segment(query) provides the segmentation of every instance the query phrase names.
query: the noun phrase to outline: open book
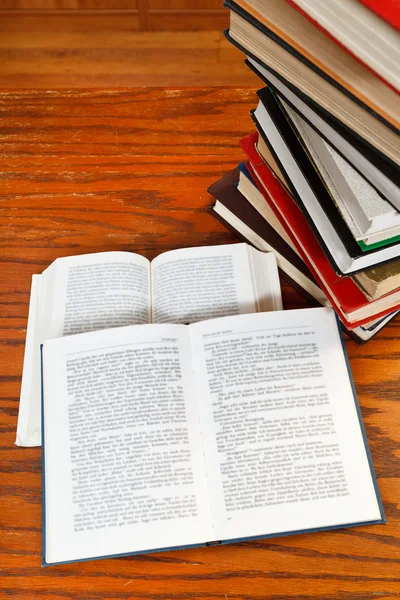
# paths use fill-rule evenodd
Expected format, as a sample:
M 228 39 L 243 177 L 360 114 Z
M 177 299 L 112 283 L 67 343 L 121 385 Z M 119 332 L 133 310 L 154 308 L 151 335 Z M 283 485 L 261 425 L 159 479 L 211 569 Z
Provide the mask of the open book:
M 144 256 L 126 252 L 105 252 L 57 259 L 42 275 L 34 275 L 32 282 L 16 444 L 26 446 L 41 445 L 40 388 L 40 345 L 44 340 L 79 333 L 134 324 L 163 323 L 186 323 L 223 316 L 260 311 L 278 310 L 282 308 L 281 291 L 274 253 L 262 253 L 245 244 L 235 244 L 174 250 L 160 255 L 150 263 Z
M 43 381 L 44 485 L 44 564 L 196 545 L 221 543 L 240 539 L 385 521 L 346 357 L 334 311 L 329 308 L 308 309 L 241 315 L 209 320 L 187 326 L 159 324 L 112 329 L 45 341 L 42 352 Z

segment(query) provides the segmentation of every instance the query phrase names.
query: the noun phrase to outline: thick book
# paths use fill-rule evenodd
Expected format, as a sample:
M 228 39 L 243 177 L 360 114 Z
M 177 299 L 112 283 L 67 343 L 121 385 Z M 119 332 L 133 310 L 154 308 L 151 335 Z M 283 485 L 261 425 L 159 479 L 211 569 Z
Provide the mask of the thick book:
M 388 203 L 384 201 L 372 187 L 333 150 L 329 151 L 320 137 L 284 101 L 266 89 L 259 92 L 260 99 L 272 120 L 270 126 L 262 107 L 258 107 L 253 116 L 260 134 L 278 157 L 292 194 L 306 206 L 305 211 L 309 218 L 311 227 L 315 226 L 324 239 L 328 237 L 325 231 L 333 224 L 341 242 L 351 258 L 366 257 L 367 253 L 377 252 L 370 261 L 374 263 L 385 261 L 385 254 L 390 253 L 391 259 L 400 253 L 393 247 L 399 244 L 400 236 L 396 236 L 396 228 L 373 230 L 369 229 L 369 234 L 362 234 L 355 224 L 354 213 L 366 228 L 370 223 L 361 207 L 365 205 L 375 213 L 378 223 L 385 224 L 382 217 L 387 216 L 386 225 L 400 223 L 400 214 Z M 305 192 L 298 182 L 298 176 L 306 179 L 306 186 L 311 187 L 304 200 Z M 315 215 L 320 206 L 327 217 Z M 277 149 L 278 139 L 282 141 L 282 152 Z M 386 215 L 378 212 L 383 202 Z M 299 173 L 294 173 L 289 163 L 293 163 Z
M 280 169 L 273 155 L 268 146 L 265 142 L 262 136 L 259 131 L 256 147 L 257 145 L 257 150 L 260 155 L 266 163 L 270 169 L 278 179 L 288 193 L 291 194 L 291 190 L 285 176 Z
M 354 282 L 351 277 L 339 277 L 334 271 L 306 219 L 297 205 L 287 193 L 262 160 L 256 150 L 257 132 L 242 139 L 240 143 L 249 160 L 257 181 L 266 201 L 273 210 L 295 246 L 298 252 L 331 302 L 346 327 L 350 329 L 374 319 L 390 314 L 400 307 L 399 295 L 395 294 L 382 298 L 370 303 L 365 296 Z
M 399 132 L 397 128 L 383 121 L 365 105 L 361 105 L 326 80 L 314 70 L 310 68 L 275 41 L 235 12 L 231 11 L 231 19 L 229 32 L 226 36 L 245 53 L 255 59 L 296 88 L 307 98 L 323 108 L 336 119 L 350 130 L 356 133 L 366 146 L 398 170 L 400 166 L 400 150 L 398 142 Z
M 279 103 L 287 119 L 305 150 L 315 169 L 325 186 L 355 239 L 362 249 L 386 246 L 400 241 L 400 213 L 388 202 L 346 161 L 301 117 L 297 113 L 287 102 L 280 98 Z
M 357 232 L 353 223 L 349 224 L 350 214 L 348 205 L 353 195 L 351 206 L 352 213 L 357 200 L 349 184 L 350 183 L 357 195 L 363 196 L 363 203 L 375 199 L 374 209 L 381 199 L 372 187 L 340 157 L 336 155 L 340 165 L 348 177 L 347 181 L 328 150 L 320 147 L 316 150 L 315 142 L 322 141 L 317 139 L 317 134 L 301 120 L 297 113 L 269 88 L 258 91 L 260 102 L 256 110 L 251 113 L 261 135 L 275 157 L 280 169 L 284 174 L 292 194 L 301 205 L 311 225 L 326 243 L 327 251 L 339 272 L 345 273 L 336 258 L 341 248 L 349 255 L 349 260 L 355 262 L 351 272 L 362 268 L 355 263 L 364 263 L 367 267 L 399 257 L 400 251 L 399 236 L 389 237 L 380 230 L 376 243 L 366 244 L 356 238 L 364 239 Z M 392 224 L 400 222 L 400 214 L 387 203 L 387 215 L 392 217 Z M 346 264 L 342 259 L 342 265 Z
M 239 233 L 243 239 L 261 251 L 274 253 L 278 267 L 285 278 L 289 278 L 291 285 L 306 291 L 308 297 L 313 297 L 319 304 L 330 306 L 329 302 L 324 294 L 318 286 L 308 268 L 298 254 L 296 248 L 287 237 L 285 232 L 273 212 L 264 200 L 262 208 L 258 205 L 251 205 L 243 196 L 238 187 L 240 180 L 240 175 L 243 164 L 224 176 L 209 187 L 208 191 L 220 204 L 213 207 L 213 212 L 216 212 L 221 219 L 232 222 L 230 215 L 235 217 L 235 233 Z
M 362 249 L 389 245 L 400 241 L 400 226 L 398 236 L 386 237 L 397 232 L 397 228 L 383 229 L 383 225 L 388 223 L 389 219 L 394 216 L 395 222 L 400 214 L 375 191 L 356 171 L 303 120 L 281 98 L 281 103 L 290 118 L 290 122 L 295 128 L 296 133 L 315 169 L 346 223 L 354 238 Z M 259 134 L 257 145 L 257 151 L 291 196 L 291 188 L 264 139 L 262 130 L 257 130 Z M 361 190 L 367 193 L 362 195 Z M 377 195 L 379 199 L 376 204 Z
M 400 33 L 380 18 L 357 0 L 305 0 L 286 0 L 298 11 L 350 53 L 366 65 L 396 90 L 400 91 Z M 383 7 L 391 3 L 386 0 L 380 0 L 379 4 Z M 393 16 L 396 12 L 392 7 L 391 11 L 386 10 L 385 14 Z M 375 7 L 378 2 L 374 2 Z
M 393 263 L 382 265 L 356 275 L 357 282 L 372 300 L 382 297 L 395 291 L 400 289 L 400 260 Z
M 43 398 L 43 561 L 44 565 L 194 546 L 222 544 L 242 540 L 385 522 L 385 518 L 346 352 L 334 311 L 327 307 L 242 315 L 203 321 L 189 325 L 154 324 L 117 328 L 44 341 L 42 350 Z
M 143 256 L 127 252 L 108 252 L 61 258 L 57 259 L 43 274 L 33 276 L 28 321 L 16 445 L 36 446 L 41 444 L 39 345 L 47 339 L 114 327 L 136 324 L 159 323 L 190 323 L 200 320 L 255 311 L 281 310 L 282 306 L 279 278 L 274 254 L 260 253 L 245 243 L 174 250 L 161 254 L 151 262 Z
M 317 28 L 306 18 L 287 3 L 274 0 L 226 0 L 225 5 L 240 15 L 260 30 L 264 34 L 272 39 L 335 87 L 351 98 L 365 106 L 384 121 L 398 129 L 400 125 L 400 116 L 398 108 L 399 95 L 372 72 L 344 50 Z
M 262 188 L 261 183 L 258 179 L 250 163 L 246 163 L 246 168 L 240 167 L 239 182 L 238 180 L 237 188 L 246 199 L 240 203 L 247 205 L 238 209 L 234 206 L 232 208 L 234 215 L 243 218 L 245 223 L 249 220 L 246 215 L 248 208 L 248 202 L 253 206 L 262 218 L 270 224 L 281 237 L 284 243 L 288 244 L 292 250 L 296 252 L 299 259 L 302 260 L 295 245 L 269 205 L 265 197 L 266 188 Z M 351 330 L 342 323 L 342 328 L 351 338 L 360 343 L 367 341 L 396 316 L 399 311 L 395 310 L 387 315 L 373 319 Z M 313 296 L 318 303 L 324 306 L 332 306 L 325 293 L 319 288 L 319 294 L 315 294 L 315 286 L 311 291 L 306 293 L 307 297 Z M 373 300 L 369 295 L 362 287 L 356 276 L 352 278 L 369 302 Z M 306 274 L 317 286 L 318 284 L 306 265 L 304 265 L 307 270 Z M 243 228 L 236 221 L 231 219 L 229 215 L 224 214 L 227 220 L 234 223 L 237 228 Z M 400 301 L 400 289 L 398 294 L 393 294 L 392 299 L 396 297 L 398 302 Z M 374 277 L 374 273 L 367 271 L 362 273 L 370 277 Z M 253 224 L 262 231 L 261 225 L 253 219 Z M 278 268 L 280 267 L 278 255 L 277 257 Z M 217 213 L 220 207 L 215 207 Z M 255 245 L 259 249 L 264 249 L 257 245 Z M 247 236 L 243 237 L 247 242 Z M 304 286 L 303 293 L 306 291 Z M 289 282 L 293 285 L 293 281 Z
M 264 138 L 286 178 L 290 183 L 292 192 L 307 218 L 332 264 L 339 274 L 350 274 L 396 258 L 400 255 L 400 245 L 396 243 L 384 248 L 376 248 L 363 251 L 356 242 L 341 215 L 286 118 L 275 97 L 267 87 L 258 92 L 260 100 L 259 104 L 253 115 L 256 120 L 258 127 L 262 131 Z
M 352 277 L 369 300 L 374 300 L 400 289 L 400 259 L 389 262 L 355 274 Z M 288 194 L 291 195 L 291 191 L 283 174 L 280 170 L 274 158 L 259 132 L 258 138 L 256 144 L 257 151 L 272 172 L 285 189 Z M 269 215 L 266 219 L 271 222 Z M 262 206 L 267 204 L 264 202 Z
M 274 252 L 281 275 L 286 281 L 296 289 L 313 305 L 331 306 L 327 297 L 318 285 L 312 274 L 298 254 L 295 247 L 261 193 L 256 187 L 253 179 L 246 167 L 242 163 L 238 168 L 227 174 L 210 186 L 208 191 L 215 197 L 215 202 L 210 208 L 211 213 L 240 239 L 252 244 L 257 249 L 266 252 Z M 350 330 L 342 324 L 343 329 L 356 343 L 364 343 L 372 338 L 388 323 L 395 317 L 395 313 Z
M 400 6 L 398 0 L 385 0 L 383 3 L 382 0 L 358 0 L 361 2 L 368 8 L 381 18 L 398 30 L 400 31 Z
M 250 56 L 246 63 L 264 82 L 280 96 L 344 158 L 348 162 L 387 200 L 400 211 L 400 190 L 399 186 L 400 176 L 399 169 L 390 164 L 373 148 L 367 145 L 364 140 L 348 127 L 344 127 L 342 123 L 319 105 L 308 98 L 281 76 Z

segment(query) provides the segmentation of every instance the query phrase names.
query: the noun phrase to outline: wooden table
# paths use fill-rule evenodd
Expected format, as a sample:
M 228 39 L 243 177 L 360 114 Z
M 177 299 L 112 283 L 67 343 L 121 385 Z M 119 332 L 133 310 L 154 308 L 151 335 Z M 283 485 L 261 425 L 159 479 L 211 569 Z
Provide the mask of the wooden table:
M 400 320 L 394 321 L 372 341 L 361 347 L 349 339 L 347 346 L 389 524 L 217 547 L 41 568 L 41 450 L 14 447 L 31 274 L 40 272 L 59 256 L 109 250 L 133 250 L 151 258 L 165 250 L 184 246 L 232 242 L 236 239 L 205 211 L 211 200 L 205 188 L 243 159 L 237 140 L 253 128 L 248 112 L 257 103 L 253 89 L 186 88 L 64 92 L 50 91 L 4 92 L 0 94 L 0 132 L 1 360 L 0 371 L 1 383 L 0 514 L 1 544 L 0 599 L 90 600 L 245 599 L 289 600 L 293 599 L 388 600 L 400 597 L 400 422 L 399 398 Z M 293 289 L 283 285 L 284 307 L 306 306 L 306 302 Z

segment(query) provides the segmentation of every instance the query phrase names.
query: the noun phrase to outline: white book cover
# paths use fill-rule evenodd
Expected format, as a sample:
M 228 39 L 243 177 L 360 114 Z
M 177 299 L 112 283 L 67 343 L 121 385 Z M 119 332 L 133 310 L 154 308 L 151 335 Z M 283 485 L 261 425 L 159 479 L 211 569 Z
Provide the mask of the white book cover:
M 311 156 L 313 161 L 321 174 L 336 204 L 356 240 L 362 240 L 375 235 L 375 242 L 400 234 L 400 213 L 376 191 L 374 187 L 351 166 L 331 145 L 324 141 L 322 137 L 284 101 L 280 100 L 284 108 Z

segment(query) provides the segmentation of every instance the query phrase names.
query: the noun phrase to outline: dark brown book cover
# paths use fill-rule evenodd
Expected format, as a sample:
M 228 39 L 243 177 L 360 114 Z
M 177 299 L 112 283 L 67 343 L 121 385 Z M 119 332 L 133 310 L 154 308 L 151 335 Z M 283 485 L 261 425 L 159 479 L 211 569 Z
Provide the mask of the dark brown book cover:
M 239 179 L 240 170 L 237 168 L 232 171 L 210 186 L 207 191 L 246 225 L 275 249 L 308 278 L 317 285 L 311 273 L 301 259 L 286 242 L 246 199 L 237 188 L 237 183 Z M 318 305 L 318 301 L 313 297 L 303 288 L 291 279 L 287 273 L 279 269 L 281 275 L 287 281 L 314 305 Z M 214 205 L 210 205 L 209 209 L 213 216 L 222 223 L 240 239 L 248 243 L 250 242 L 239 232 L 233 226 L 214 210 Z M 351 338 L 359 344 L 363 344 L 367 341 L 362 339 L 353 331 L 349 331 L 342 323 L 342 328 L 347 334 Z
M 281 254 L 295 267 L 307 277 L 315 283 L 315 279 L 303 261 L 298 255 L 276 231 L 248 201 L 239 191 L 236 186 L 239 179 L 240 170 L 237 168 L 229 173 L 209 187 L 208 191 L 239 219 Z

